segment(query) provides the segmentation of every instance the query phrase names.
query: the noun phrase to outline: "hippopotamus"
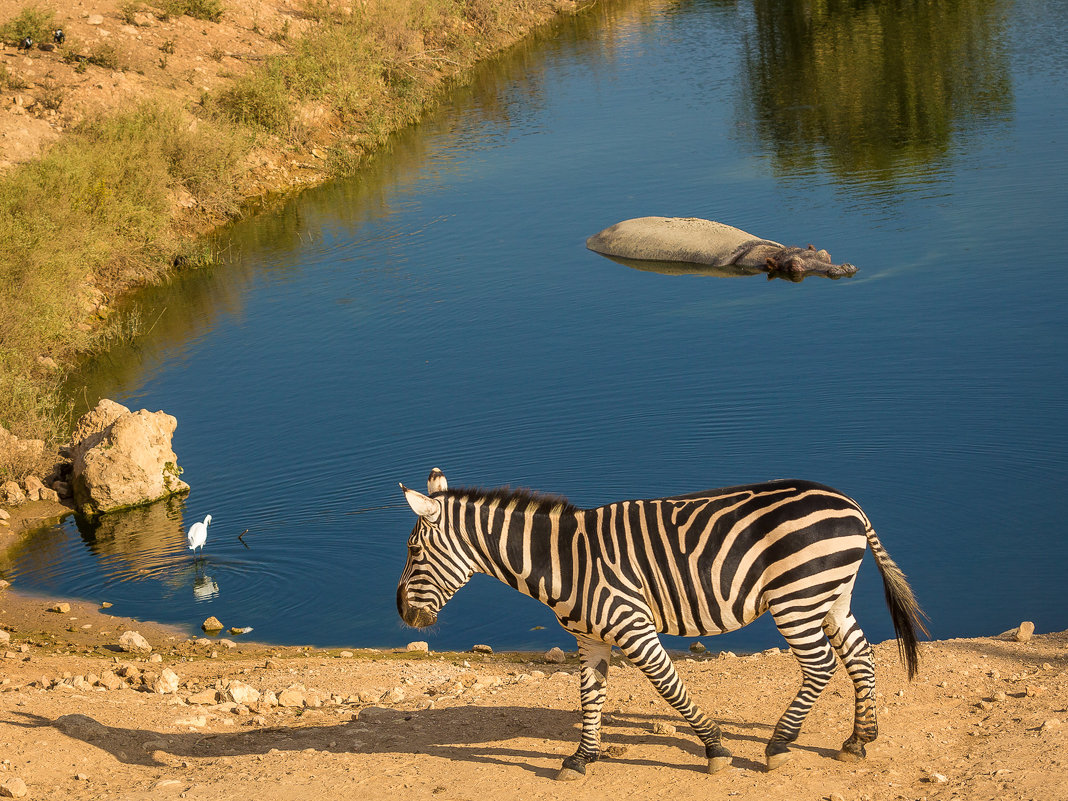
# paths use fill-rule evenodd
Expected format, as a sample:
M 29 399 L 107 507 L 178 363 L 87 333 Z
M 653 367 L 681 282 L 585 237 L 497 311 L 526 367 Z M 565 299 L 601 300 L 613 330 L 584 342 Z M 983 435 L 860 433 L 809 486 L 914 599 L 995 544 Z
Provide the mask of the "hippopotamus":
M 769 278 L 778 277 L 799 280 L 808 275 L 818 274 L 834 279 L 854 275 L 858 269 L 850 263 L 834 264 L 828 252 L 810 245 L 806 248 L 790 247 L 758 237 L 726 224 L 698 218 L 642 217 L 619 222 L 588 238 L 585 245 L 591 250 L 623 261 L 685 263 L 725 269 L 714 271 L 720 274 L 744 274 L 767 273 Z

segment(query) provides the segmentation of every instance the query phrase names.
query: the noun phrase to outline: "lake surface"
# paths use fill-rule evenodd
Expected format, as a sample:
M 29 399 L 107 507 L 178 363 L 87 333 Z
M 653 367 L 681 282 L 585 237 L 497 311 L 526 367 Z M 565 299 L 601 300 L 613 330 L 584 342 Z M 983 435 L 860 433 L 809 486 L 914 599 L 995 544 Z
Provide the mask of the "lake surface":
M 443 468 L 452 486 L 522 486 L 563 494 L 581 507 L 780 477 L 803 477 L 830 483 L 859 500 L 910 579 L 938 638 L 999 633 L 1029 618 L 1042 631 L 1068 629 L 1068 491 L 1068 277 L 1062 239 L 1068 212 L 1068 3 L 1032 0 L 814 6 L 766 1 L 658 3 L 621 0 L 579 14 L 486 68 L 421 125 L 402 134 L 356 178 L 312 190 L 235 225 L 218 236 L 229 263 L 142 293 L 129 305 L 144 334 L 79 375 L 73 394 L 93 404 L 99 396 L 177 416 L 175 448 L 193 491 L 187 497 L 89 523 L 72 518 L 36 535 L 2 571 L 24 591 L 113 602 L 115 613 L 196 626 L 209 615 L 276 643 L 386 647 L 426 638 L 433 649 L 575 647 L 547 608 L 484 576 L 476 576 L 426 633 L 403 628 L 395 610 L 395 589 L 413 520 L 396 483 L 422 487 L 432 466 Z M 664 274 L 627 267 L 585 250 L 584 238 L 619 220 L 648 214 L 716 219 L 788 244 L 814 244 L 861 268 L 854 279 L 790 281 Z M 878 575 L 868 557 L 855 593 L 854 611 L 873 642 L 893 636 Z M 767 618 L 745 630 L 704 642 L 713 649 L 757 649 L 784 644 Z M 209 512 L 213 517 L 203 561 L 192 561 L 183 530 Z

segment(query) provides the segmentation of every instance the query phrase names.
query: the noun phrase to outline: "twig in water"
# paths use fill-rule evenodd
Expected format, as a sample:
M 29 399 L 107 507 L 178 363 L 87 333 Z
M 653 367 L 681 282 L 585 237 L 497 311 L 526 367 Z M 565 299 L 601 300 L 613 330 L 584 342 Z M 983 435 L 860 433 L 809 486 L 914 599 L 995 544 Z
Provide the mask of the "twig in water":
M 237 537 L 247 550 L 249 547 L 242 537 L 250 531 L 246 528 L 242 533 L 237 536 Z

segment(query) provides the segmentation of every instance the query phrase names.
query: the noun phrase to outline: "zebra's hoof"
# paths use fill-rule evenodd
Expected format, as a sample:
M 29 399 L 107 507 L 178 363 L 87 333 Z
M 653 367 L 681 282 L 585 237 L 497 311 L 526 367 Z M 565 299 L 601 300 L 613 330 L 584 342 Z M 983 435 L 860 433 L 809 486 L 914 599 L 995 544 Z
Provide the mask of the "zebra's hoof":
M 866 756 L 863 749 L 863 745 L 859 752 L 845 749 L 841 750 L 835 754 L 835 758 L 843 762 L 853 763 L 862 761 Z
M 564 766 L 555 777 L 557 781 L 577 781 L 585 778 L 585 773 L 580 772 Z
M 729 756 L 716 756 L 708 759 L 708 773 L 713 774 L 730 767 L 732 763 L 732 758 Z
M 792 756 L 792 752 L 788 751 L 784 751 L 778 753 L 768 754 L 766 760 L 767 770 L 770 771 L 777 769 L 790 760 Z

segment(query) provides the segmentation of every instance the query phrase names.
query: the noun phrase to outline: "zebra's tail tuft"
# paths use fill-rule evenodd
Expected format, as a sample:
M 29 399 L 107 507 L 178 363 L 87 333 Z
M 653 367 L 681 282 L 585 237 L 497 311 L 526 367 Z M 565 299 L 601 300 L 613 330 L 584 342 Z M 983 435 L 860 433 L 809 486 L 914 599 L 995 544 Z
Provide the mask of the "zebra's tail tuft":
M 878 568 L 883 578 L 886 601 L 889 609 L 898 642 L 899 652 L 906 667 L 909 680 L 913 679 L 917 671 L 919 662 L 916 627 L 926 636 L 930 635 L 923 621 L 926 616 L 917 601 L 904 573 L 885 550 L 870 523 L 865 532 Z

